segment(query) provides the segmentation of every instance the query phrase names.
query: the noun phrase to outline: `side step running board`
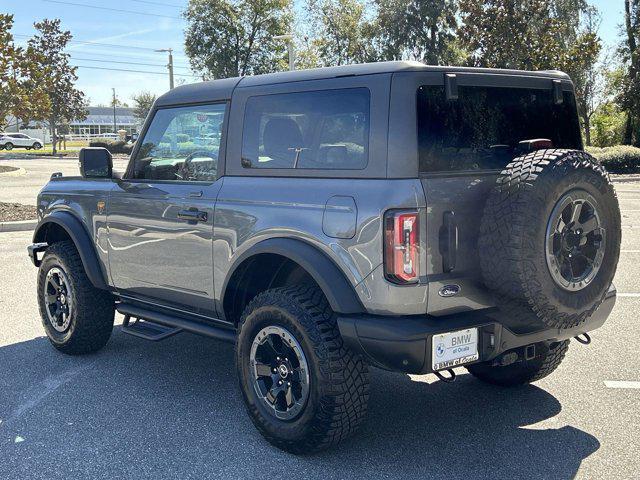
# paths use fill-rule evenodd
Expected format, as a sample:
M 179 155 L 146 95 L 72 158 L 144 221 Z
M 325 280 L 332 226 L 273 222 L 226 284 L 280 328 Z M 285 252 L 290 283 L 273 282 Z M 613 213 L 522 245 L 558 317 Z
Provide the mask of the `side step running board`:
M 118 312 L 124 315 L 135 318 L 144 320 L 144 328 L 151 327 L 149 323 L 158 324 L 155 329 L 159 334 L 157 326 L 168 327 L 172 332 L 158 340 L 165 338 L 181 331 L 185 331 L 233 343 L 236 338 L 236 333 L 234 329 L 214 325 L 192 320 L 166 313 L 161 313 L 125 303 L 121 303 L 116 306 Z M 133 333 L 127 329 L 131 330 L 134 324 L 130 324 L 123 330 L 127 333 Z M 134 335 L 145 338 L 138 329 Z M 168 333 L 165 328 L 163 333 Z M 145 330 L 145 334 L 150 333 Z
M 183 331 L 181 328 L 169 327 L 141 319 L 136 317 L 132 323 L 130 315 L 125 315 L 122 327 L 122 332 L 151 341 L 160 341 Z

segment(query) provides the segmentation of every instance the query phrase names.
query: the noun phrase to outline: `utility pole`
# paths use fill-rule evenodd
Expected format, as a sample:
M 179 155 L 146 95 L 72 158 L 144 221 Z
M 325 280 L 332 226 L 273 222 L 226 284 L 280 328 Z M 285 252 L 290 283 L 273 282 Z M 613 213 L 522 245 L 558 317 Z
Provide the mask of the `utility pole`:
M 116 113 L 116 95 L 115 88 L 112 88 L 113 95 L 113 99 L 112 104 L 113 102 L 113 119 L 114 133 L 118 134 L 117 133 Z
M 295 51 L 294 38 L 293 34 L 287 34 L 283 35 L 273 36 L 273 40 L 283 40 L 287 42 L 288 53 L 289 63 L 289 70 L 291 71 L 295 70 Z
M 167 48 L 169 49 L 158 49 L 154 51 L 159 52 L 168 52 L 168 62 L 167 66 L 169 73 L 169 77 L 170 89 L 174 89 L 174 69 L 172 52 L 172 48 Z

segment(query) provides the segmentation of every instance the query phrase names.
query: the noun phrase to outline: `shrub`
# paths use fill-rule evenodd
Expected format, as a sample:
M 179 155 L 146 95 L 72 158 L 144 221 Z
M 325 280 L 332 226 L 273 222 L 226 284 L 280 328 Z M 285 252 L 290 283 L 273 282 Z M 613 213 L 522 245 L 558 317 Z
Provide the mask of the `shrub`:
M 129 155 L 133 148 L 133 144 L 129 144 L 125 142 L 120 140 L 101 139 L 97 139 L 90 142 L 89 146 L 94 147 L 102 147 L 107 149 L 110 153 L 115 154 L 124 154 Z
M 640 173 L 640 148 L 624 145 L 616 145 L 618 146 L 600 148 L 596 147 L 587 147 L 586 151 L 592 155 L 611 173 L 621 174 L 626 173 Z
M 189 142 L 190 140 L 190 136 L 187 134 L 178 133 L 177 135 L 176 133 L 176 142 L 178 143 L 182 143 Z

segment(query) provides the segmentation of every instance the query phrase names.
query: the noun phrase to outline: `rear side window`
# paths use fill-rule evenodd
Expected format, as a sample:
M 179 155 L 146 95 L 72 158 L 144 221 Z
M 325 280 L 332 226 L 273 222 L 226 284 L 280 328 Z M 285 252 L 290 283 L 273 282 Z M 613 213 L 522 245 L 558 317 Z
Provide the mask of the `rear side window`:
M 418 89 L 417 102 L 419 159 L 421 172 L 440 172 L 487 169 L 501 169 L 521 152 L 518 142 L 542 138 L 551 140 L 554 148 L 582 149 L 582 145 L 574 96 L 572 92 L 564 92 L 563 104 L 555 104 L 552 90 L 516 88 L 478 87 L 459 86 L 457 100 L 447 100 L 443 86 L 423 86 Z
M 356 88 L 268 95 L 251 97 L 247 100 L 244 122 L 242 157 L 242 165 L 246 168 L 295 169 L 363 169 L 367 166 L 370 116 L 370 94 L 367 88 Z

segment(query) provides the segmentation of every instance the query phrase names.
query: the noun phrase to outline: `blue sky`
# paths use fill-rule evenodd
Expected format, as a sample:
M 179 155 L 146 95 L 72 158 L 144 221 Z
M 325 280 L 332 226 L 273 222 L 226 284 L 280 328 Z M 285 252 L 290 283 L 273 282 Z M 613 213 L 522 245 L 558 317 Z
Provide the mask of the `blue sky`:
M 1 10 L 13 14 L 15 22 L 13 31 L 18 42 L 26 42 L 26 37 L 33 34 L 33 22 L 46 18 L 60 18 L 64 28 L 72 32 L 77 43 L 70 44 L 69 49 L 74 64 L 80 66 L 78 86 L 89 98 L 92 105 L 109 103 L 111 96 L 111 88 L 115 87 L 119 98 L 130 103 L 132 95 L 142 90 L 148 90 L 159 95 L 167 90 L 169 81 L 166 72 L 167 53 L 155 53 L 153 49 L 174 48 L 176 83 L 197 81 L 188 67 L 188 61 L 184 54 L 183 37 L 185 23 L 180 14 L 189 0 L 113 0 L 109 1 L 81 0 L 3 0 Z M 623 21 L 623 0 L 591 0 L 602 12 L 601 38 L 609 45 L 617 43 L 618 27 Z M 154 73 L 145 73 L 110 70 L 104 69 L 135 70 Z M 108 10 L 125 10 L 129 12 Z

